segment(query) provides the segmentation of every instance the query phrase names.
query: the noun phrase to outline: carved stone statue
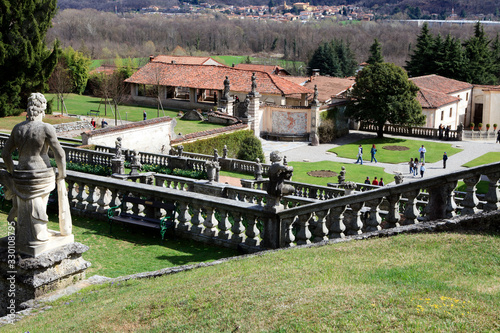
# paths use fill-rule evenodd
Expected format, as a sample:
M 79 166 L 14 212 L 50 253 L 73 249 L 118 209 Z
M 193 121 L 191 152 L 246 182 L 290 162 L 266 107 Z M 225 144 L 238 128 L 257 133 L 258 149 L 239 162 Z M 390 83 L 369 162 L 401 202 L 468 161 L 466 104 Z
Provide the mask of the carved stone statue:
M 115 142 L 115 154 L 114 158 L 117 159 L 122 159 L 122 138 L 118 136 Z
M 65 153 L 58 141 L 54 126 L 42 122 L 47 104 L 45 97 L 39 93 L 32 93 L 28 100 L 27 120 L 16 125 L 13 129 L 11 135 L 5 144 L 2 154 L 7 171 L 0 169 L 0 181 L 7 186 L 6 196 L 12 199 L 13 205 L 8 217 L 8 221 L 16 224 L 16 247 L 23 252 L 36 256 L 37 254 L 25 252 L 30 248 L 45 248 L 44 244 L 60 236 L 72 236 L 66 243 L 75 241 L 72 232 L 72 224 L 65 182 L 66 172 L 66 166 Z M 47 204 L 51 191 L 55 189 L 57 184 L 58 192 L 60 234 L 47 229 L 48 216 L 46 212 Z M 57 177 L 54 169 L 51 165 L 48 154 L 49 147 L 53 152 L 58 170 Z M 18 165 L 14 166 L 12 154 L 16 148 L 19 153 Z
M 250 102 L 249 95 L 247 95 L 244 101 L 239 103 L 237 107 L 237 116 L 241 118 L 248 118 L 248 114 Z
M 254 173 L 255 180 L 258 180 L 259 181 L 263 179 L 262 174 L 263 174 L 263 170 L 262 165 L 259 158 L 256 158 L 256 162 L 255 166 Z
M 219 181 L 220 163 L 215 160 L 211 161 L 207 161 L 205 162 L 206 166 L 207 176 L 210 183 Z
M 340 184 L 344 184 L 345 182 L 345 175 L 346 171 L 344 170 L 346 170 L 344 166 L 342 166 L 341 169 L 340 173 L 338 177 L 338 183 Z
M 223 159 L 226 159 L 227 157 L 228 152 L 227 145 L 224 145 L 223 152 Z
M 177 152 L 179 157 L 182 157 L 184 147 L 182 146 L 184 145 L 181 145 L 177 146 Z
M 272 163 L 269 169 L 269 180 L 268 185 L 267 192 L 270 197 L 268 202 L 268 206 L 273 206 L 275 207 L 280 206 L 280 199 L 284 196 L 289 195 L 294 193 L 295 189 L 292 185 L 283 184 L 285 180 L 290 180 L 292 176 L 293 172 L 293 167 L 284 165 L 280 163 L 282 159 L 281 155 L 279 151 L 273 151 L 270 155 L 270 159 Z
M 257 86 L 255 73 L 252 73 L 251 82 L 251 92 L 254 96 L 257 92 Z
M 396 184 L 400 184 L 403 183 L 403 174 L 400 172 L 395 172 L 395 177 L 394 175 L 395 182 Z
M 226 76 L 224 82 L 224 87 L 223 94 L 221 98 L 222 99 L 226 101 L 229 100 L 230 84 L 230 82 L 228 76 Z
M 139 153 L 138 154 L 137 150 L 133 150 L 131 153 L 130 175 L 138 175 L 141 167 L 142 166 L 140 162 Z
M 315 105 L 319 104 L 318 96 L 318 92 L 317 85 L 315 85 L 314 88 L 313 103 L 313 105 Z
M 214 148 L 214 157 L 213 159 L 216 163 L 219 159 L 218 150 Z

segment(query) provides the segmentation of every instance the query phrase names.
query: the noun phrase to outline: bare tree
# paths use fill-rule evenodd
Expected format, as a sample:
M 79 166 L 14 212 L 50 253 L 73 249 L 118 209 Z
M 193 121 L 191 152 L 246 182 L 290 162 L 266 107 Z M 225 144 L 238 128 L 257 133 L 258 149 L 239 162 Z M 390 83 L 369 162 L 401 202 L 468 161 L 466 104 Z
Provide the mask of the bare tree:
M 59 110 L 59 104 L 61 108 L 61 113 L 64 113 L 65 104 L 64 103 L 64 96 L 72 91 L 73 87 L 73 81 L 70 74 L 68 69 L 65 64 L 64 58 L 61 57 L 58 62 L 49 80 L 49 87 L 50 91 L 56 93 L 57 99 L 57 110 Z

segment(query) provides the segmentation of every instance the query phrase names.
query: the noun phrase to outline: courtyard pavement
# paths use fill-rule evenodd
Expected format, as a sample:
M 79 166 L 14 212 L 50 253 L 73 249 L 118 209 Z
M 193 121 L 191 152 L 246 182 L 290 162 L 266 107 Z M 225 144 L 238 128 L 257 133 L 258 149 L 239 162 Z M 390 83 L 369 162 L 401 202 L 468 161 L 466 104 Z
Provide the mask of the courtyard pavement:
M 376 133 L 371 133 L 356 131 L 352 131 L 347 135 L 340 138 L 329 144 L 322 144 L 318 146 L 311 146 L 305 142 L 280 142 L 261 139 L 264 152 L 267 163 L 269 160 L 269 155 L 271 151 L 278 150 L 285 156 L 288 162 L 292 161 L 307 162 L 330 161 L 348 163 L 354 163 L 356 160 L 357 150 L 353 151 L 353 158 L 342 158 L 333 153 L 328 152 L 329 149 L 337 147 L 363 139 L 376 137 Z M 435 163 L 426 163 L 426 169 L 424 177 L 428 177 L 444 175 L 454 171 L 464 170 L 463 164 L 489 152 L 500 152 L 500 145 L 494 141 L 447 141 L 454 147 L 463 149 L 463 151 L 449 157 L 447 163 L 447 168 L 443 170 L 442 159 Z M 416 176 L 410 176 L 408 162 L 396 164 L 384 163 L 370 163 L 370 154 L 366 147 L 363 161 L 364 165 L 372 165 L 384 168 L 387 173 L 393 174 L 400 171 L 403 174 L 405 183 L 421 179 L 420 175 Z M 400 137 L 407 139 L 426 141 L 434 141 L 413 137 Z M 390 135 L 384 134 L 385 137 L 399 137 Z M 418 158 L 419 154 L 417 150 L 414 155 Z

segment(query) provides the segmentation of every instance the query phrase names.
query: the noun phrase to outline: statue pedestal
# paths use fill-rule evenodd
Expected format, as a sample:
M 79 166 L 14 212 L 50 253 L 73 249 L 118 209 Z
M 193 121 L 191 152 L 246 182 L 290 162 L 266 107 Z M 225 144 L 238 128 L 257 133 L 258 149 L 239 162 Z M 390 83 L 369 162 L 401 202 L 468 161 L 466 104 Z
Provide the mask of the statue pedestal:
M 43 253 L 53 250 L 60 247 L 74 242 L 74 235 L 62 236 L 60 232 L 48 229 L 49 237 L 48 241 L 40 242 L 42 241 L 34 241 L 27 244 L 16 245 L 16 251 L 19 253 L 25 254 L 32 257 L 37 257 Z M 0 239 L 0 246 L 5 247 L 7 246 L 7 237 Z
M 91 264 L 82 258 L 82 254 L 88 250 L 88 247 L 80 243 L 73 242 L 52 250 L 43 253 L 36 258 L 16 253 L 12 254 L 12 249 L 7 247 L 2 244 L 0 247 L 0 291 L 0 316 L 14 316 L 15 312 L 21 310 L 26 307 L 23 303 L 27 301 L 35 299 L 52 291 L 63 288 L 85 278 L 85 271 Z
M 112 173 L 115 174 L 123 174 L 125 173 L 124 164 L 124 160 L 122 159 L 117 159 L 115 158 L 111 160 L 112 164 Z

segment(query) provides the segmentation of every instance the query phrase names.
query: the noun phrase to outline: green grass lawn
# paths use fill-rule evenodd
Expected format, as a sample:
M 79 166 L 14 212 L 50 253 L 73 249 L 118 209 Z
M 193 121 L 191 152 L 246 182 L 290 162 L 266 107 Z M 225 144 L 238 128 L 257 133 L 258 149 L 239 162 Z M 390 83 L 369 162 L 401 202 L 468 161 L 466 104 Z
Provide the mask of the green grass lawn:
M 396 164 L 398 163 L 409 162 L 410 158 L 416 158 L 420 159 L 418 150 L 423 143 L 426 149 L 425 162 L 432 163 L 442 160 L 443 153 L 446 151 L 449 157 L 463 150 L 456 148 L 452 148 L 452 144 L 430 141 L 424 141 L 395 138 L 371 138 L 362 140 L 349 144 L 344 145 L 340 147 L 330 149 L 329 151 L 335 153 L 340 157 L 356 160 L 358 151 L 358 147 L 361 143 L 363 147 L 363 161 L 371 161 L 370 149 L 374 143 L 377 149 L 376 158 L 379 162 Z M 384 146 L 400 146 L 408 148 L 407 150 L 392 150 L 384 149 Z
M 43 313 L 28 316 L 15 324 L 2 327 L 3 332 L 271 332 L 498 332 L 500 325 L 499 309 L 500 239 L 498 235 L 460 233 L 411 234 L 342 243 L 313 248 L 305 248 L 271 252 L 253 257 L 157 278 L 93 286 L 53 302 Z
M 500 152 L 490 152 L 481 156 L 462 165 L 464 167 L 474 167 L 486 164 L 493 163 L 500 161 Z
M 109 124 L 114 124 L 115 118 L 108 105 L 107 111 L 105 116 L 104 104 L 100 105 L 101 99 L 99 98 L 86 95 L 68 94 L 65 99 L 65 103 L 69 113 L 72 114 L 87 116 L 88 111 L 93 110 L 100 110 L 102 118 L 107 118 Z M 172 118 L 176 118 L 179 111 L 177 110 L 168 109 L 158 111 L 156 107 L 148 107 L 132 105 L 120 105 L 118 108 L 119 111 L 118 124 L 120 124 L 120 120 L 127 121 L 139 121 L 143 120 L 143 111 L 146 111 L 148 119 L 159 117 L 168 116 Z M 201 121 L 193 121 L 181 120 L 177 118 L 177 124 L 175 128 L 175 132 L 178 133 L 186 134 L 223 127 L 221 124 L 213 124 Z M 52 94 L 46 94 L 47 101 L 56 96 Z M 100 120 L 97 120 L 98 124 L 100 124 Z
M 384 168 L 368 165 L 361 165 L 349 163 L 344 163 L 328 161 L 322 161 L 318 162 L 289 162 L 288 164 L 294 167 L 292 181 L 310 184 L 325 186 L 329 183 L 338 183 L 337 175 L 339 174 L 343 165 L 346 169 L 346 181 L 352 181 L 360 183 L 364 183 L 367 176 L 370 177 L 371 182 L 376 176 L 379 180 L 383 177 L 385 184 L 387 184 L 394 181 L 394 175 L 384 172 Z M 326 170 L 335 172 L 337 174 L 331 177 L 315 177 L 307 174 L 308 172 L 316 170 Z M 220 171 L 220 175 L 233 177 L 243 179 L 254 179 L 253 175 L 233 172 Z
M 109 234 L 109 225 L 107 221 L 99 221 L 87 218 L 73 216 L 73 232 L 76 241 L 88 245 L 90 249 L 82 256 L 93 265 L 87 270 L 87 277 L 98 274 L 109 277 L 114 277 L 148 271 L 157 270 L 168 267 L 211 261 L 226 257 L 237 255 L 237 251 L 219 247 L 212 246 L 189 240 L 176 239 L 172 236 L 166 238 L 162 245 L 159 231 L 143 231 L 137 228 L 128 229 L 120 225 L 113 226 L 113 234 Z M 7 235 L 7 209 L 1 209 L 0 214 L 0 238 Z M 59 229 L 56 215 L 52 214 L 50 217 L 49 228 L 55 230 Z

